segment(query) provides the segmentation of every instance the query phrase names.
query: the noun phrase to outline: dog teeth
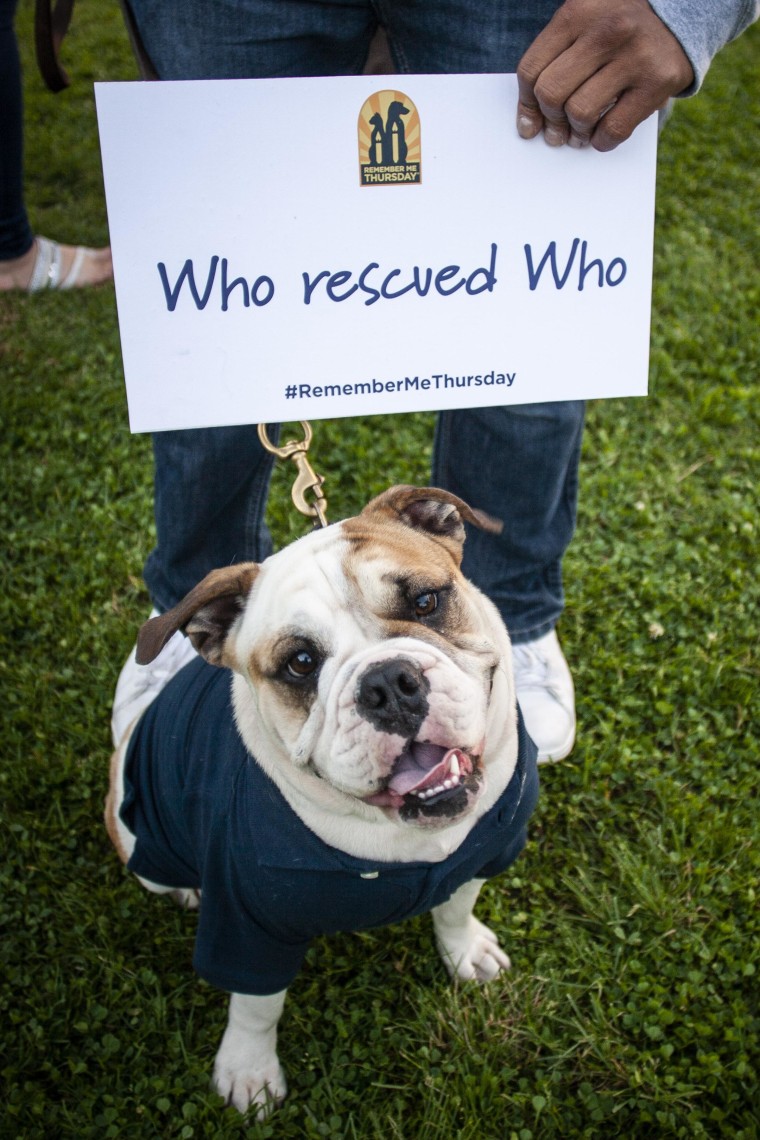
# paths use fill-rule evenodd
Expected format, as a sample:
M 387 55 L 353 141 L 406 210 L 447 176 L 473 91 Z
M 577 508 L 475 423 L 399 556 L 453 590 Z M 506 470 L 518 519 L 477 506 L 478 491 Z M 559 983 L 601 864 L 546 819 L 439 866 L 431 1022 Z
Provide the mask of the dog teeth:
M 461 784 L 462 780 L 460 776 L 452 777 L 446 779 L 443 783 L 432 788 L 426 789 L 419 791 L 411 791 L 414 796 L 423 801 Z
M 434 787 L 418 791 L 412 789 L 411 794 L 420 800 L 424 801 L 462 784 L 465 778 L 462 774 L 459 760 L 454 752 L 449 761 L 449 776 L 441 783 Z

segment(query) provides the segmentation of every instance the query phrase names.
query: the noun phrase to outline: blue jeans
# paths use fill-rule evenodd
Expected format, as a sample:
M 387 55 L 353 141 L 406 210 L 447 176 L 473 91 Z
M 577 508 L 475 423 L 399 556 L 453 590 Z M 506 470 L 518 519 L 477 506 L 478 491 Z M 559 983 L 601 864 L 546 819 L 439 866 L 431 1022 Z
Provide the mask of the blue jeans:
M 216 0 L 130 0 L 142 41 L 160 77 L 168 79 L 311 76 L 360 73 L 378 23 L 384 25 L 398 72 L 513 72 L 522 54 L 559 6 L 559 0 L 518 3 L 514 0 L 243 0 L 233 3 Z M 506 522 L 501 537 L 470 530 L 465 550 L 465 572 L 496 603 L 516 643 L 551 631 L 563 608 L 561 561 L 574 529 L 583 408 L 582 402 L 447 411 L 440 414 L 434 450 L 433 481 Z M 157 545 L 147 560 L 144 579 L 159 610 L 173 606 L 209 569 L 244 559 L 261 560 L 272 548 L 263 517 L 272 461 L 259 445 L 255 426 L 159 433 L 154 437 Z
M 23 182 L 23 116 L 21 70 L 14 24 L 17 0 L 0 0 L 0 260 L 10 260 L 20 257 L 31 248 L 33 237 L 24 205 Z

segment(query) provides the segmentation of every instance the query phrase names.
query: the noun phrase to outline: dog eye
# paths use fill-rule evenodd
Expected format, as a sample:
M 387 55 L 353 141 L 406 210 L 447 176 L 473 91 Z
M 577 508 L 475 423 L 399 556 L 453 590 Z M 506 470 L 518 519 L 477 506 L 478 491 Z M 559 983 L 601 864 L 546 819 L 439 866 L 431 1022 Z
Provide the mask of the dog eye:
M 289 674 L 296 678 L 304 678 L 310 676 L 316 669 L 319 662 L 317 656 L 306 649 L 302 649 L 293 655 L 286 663 L 286 669 Z
M 438 608 L 438 594 L 433 591 L 425 591 L 417 596 L 414 600 L 414 611 L 416 616 L 421 617 L 429 616 Z

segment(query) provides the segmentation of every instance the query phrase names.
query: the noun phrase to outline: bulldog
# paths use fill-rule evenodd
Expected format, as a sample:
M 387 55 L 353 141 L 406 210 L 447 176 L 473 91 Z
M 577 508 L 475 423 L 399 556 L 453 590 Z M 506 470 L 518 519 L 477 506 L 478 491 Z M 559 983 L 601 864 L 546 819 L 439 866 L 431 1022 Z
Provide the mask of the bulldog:
M 490 981 L 511 965 L 495 934 L 472 914 L 483 881 L 507 867 L 521 851 L 538 790 L 535 748 L 525 731 L 515 698 L 509 638 L 495 606 L 460 573 L 465 521 L 493 531 L 499 525 L 444 490 L 400 486 L 375 497 L 358 516 L 311 533 L 261 563 L 236 565 L 212 572 L 175 608 L 147 622 L 138 634 L 139 663 L 152 662 L 176 631 L 184 631 L 200 655 L 173 678 L 127 732 L 114 754 L 105 815 L 108 832 L 121 858 L 147 889 L 200 908 L 193 963 L 200 976 L 231 994 L 228 1023 L 214 1065 L 214 1086 L 228 1103 L 263 1116 L 286 1095 L 286 1083 L 276 1050 L 277 1027 L 289 986 L 314 936 L 380 926 L 430 910 L 437 947 L 452 977 Z

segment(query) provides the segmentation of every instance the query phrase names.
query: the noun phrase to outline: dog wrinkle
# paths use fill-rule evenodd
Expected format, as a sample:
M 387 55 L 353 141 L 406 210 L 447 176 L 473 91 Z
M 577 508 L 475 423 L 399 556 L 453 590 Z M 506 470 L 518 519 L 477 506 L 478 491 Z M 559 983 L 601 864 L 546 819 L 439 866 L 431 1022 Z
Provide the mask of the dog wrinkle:
M 420 533 L 400 522 L 388 520 L 380 522 L 370 522 L 360 517 L 347 520 L 342 524 L 346 540 L 346 548 L 343 555 L 343 565 L 347 577 L 354 581 L 370 568 L 379 564 L 387 567 L 386 574 L 397 579 L 400 567 L 410 568 L 410 573 L 417 573 L 423 578 L 435 567 L 443 578 L 448 579 L 457 563 L 448 548 L 427 533 Z
M 461 556 L 461 544 L 451 538 L 424 530 L 419 530 L 395 517 L 369 519 L 360 516 L 345 521 L 343 528 L 351 547 L 351 562 L 358 563 L 367 558 L 367 551 L 373 548 L 384 548 L 388 555 L 390 562 L 396 566 L 407 565 L 414 552 L 418 553 L 422 564 L 434 560 L 439 561 L 450 569 L 452 565 L 458 566 Z
M 344 736 L 348 739 L 356 737 L 363 727 L 365 727 L 365 722 L 357 715 L 354 719 L 354 723 L 343 730 Z
M 334 532 L 329 537 L 331 542 L 327 549 L 319 549 L 325 533 L 315 531 L 280 551 L 262 564 L 237 641 L 242 659 L 253 664 L 256 674 L 266 675 L 267 657 L 285 622 L 297 634 L 330 644 L 336 614 L 347 609 L 349 600 L 335 569 Z M 289 584 L 287 594 L 283 596 L 282 583 L 286 576 Z M 303 556 L 294 566 L 293 558 L 296 551 Z
M 324 761 L 319 764 L 320 769 L 331 781 L 353 794 L 364 793 L 377 786 L 377 782 L 389 774 L 406 744 L 406 739 L 398 735 L 382 734 L 368 731 L 360 735 L 355 734 L 351 742 L 344 741 L 343 746 L 336 750 L 333 745 Z
M 479 727 L 484 723 L 486 712 L 486 705 L 476 701 L 474 694 L 471 700 L 461 702 L 454 708 L 447 707 L 445 701 L 437 701 L 431 708 L 424 724 L 437 723 L 444 732 L 453 737 L 455 742 L 462 742 L 472 739 L 473 729 L 478 735 Z
M 303 725 L 290 755 L 295 765 L 300 768 L 307 764 L 311 761 L 315 742 L 323 729 L 325 717 L 321 705 L 317 704 L 312 710 L 310 715 Z
M 459 638 L 455 637 L 446 625 L 437 628 L 419 621 L 389 618 L 384 622 L 387 640 L 413 640 L 445 654 L 449 659 L 455 663 L 472 655 L 467 642 L 461 643 Z
M 336 746 L 334 739 L 329 750 L 329 756 L 335 763 L 344 764 L 347 759 L 358 755 L 363 768 L 368 768 L 372 763 L 385 764 L 389 756 L 395 757 L 403 748 L 407 738 L 398 734 L 377 732 L 365 721 L 366 731 L 362 733 L 352 732 L 350 741 L 346 740 L 339 725 L 341 745 Z M 352 765 L 357 762 L 351 760 Z
M 308 556 L 303 559 L 302 567 L 305 579 L 301 588 L 309 600 L 309 611 L 313 614 L 313 602 L 316 594 L 314 578 L 314 570 L 318 571 L 321 580 L 332 602 L 322 599 L 330 614 L 344 611 L 349 604 L 348 590 L 344 588 L 344 579 L 335 572 L 335 560 L 336 554 L 342 565 L 344 558 L 342 549 L 343 543 L 339 542 L 336 549 L 334 533 L 329 534 L 329 541 L 325 548 L 320 540 L 328 535 L 328 531 L 314 531 L 300 540 L 316 548 L 303 551 Z M 300 592 L 297 584 L 295 590 L 291 590 L 291 594 Z M 289 547 L 280 553 L 286 554 L 293 547 Z
M 384 546 L 369 557 L 348 562 L 345 568 L 346 579 L 350 583 L 355 597 L 369 607 L 374 615 L 385 620 L 398 619 L 400 603 L 405 611 L 410 602 L 409 594 L 417 591 L 450 589 L 454 583 L 452 579 L 451 568 L 428 556 L 428 552 L 398 551 L 397 555 L 405 569 L 403 576 L 399 576 L 399 565 Z M 410 614 L 406 620 L 413 620 Z

